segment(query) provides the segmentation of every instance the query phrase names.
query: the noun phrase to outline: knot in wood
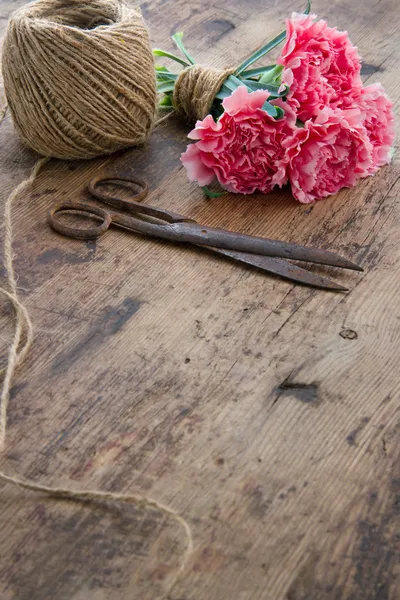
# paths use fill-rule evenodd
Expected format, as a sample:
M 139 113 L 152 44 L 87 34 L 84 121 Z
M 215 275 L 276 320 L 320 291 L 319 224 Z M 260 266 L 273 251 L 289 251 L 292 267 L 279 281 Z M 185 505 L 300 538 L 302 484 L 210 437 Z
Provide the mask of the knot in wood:
M 234 71 L 230 69 L 226 69 L 222 70 L 198 65 L 194 65 L 183 70 L 176 81 L 173 97 L 173 105 L 178 114 L 185 116 L 188 121 L 202 120 L 209 114 L 216 95 L 229 75 Z

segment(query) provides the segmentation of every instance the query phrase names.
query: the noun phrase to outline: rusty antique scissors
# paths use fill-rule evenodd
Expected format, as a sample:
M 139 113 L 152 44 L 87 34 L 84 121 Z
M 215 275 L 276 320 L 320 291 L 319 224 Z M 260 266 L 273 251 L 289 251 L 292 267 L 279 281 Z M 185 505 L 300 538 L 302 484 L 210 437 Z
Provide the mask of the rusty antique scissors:
M 124 212 L 114 212 L 88 203 L 74 202 L 59 204 L 50 209 L 48 213 L 48 222 L 53 229 L 62 234 L 77 239 L 94 239 L 99 237 L 113 225 L 138 234 L 164 239 L 172 242 L 187 243 L 204 247 L 213 252 L 290 280 L 314 287 L 336 291 L 348 291 L 346 288 L 323 277 L 284 260 L 290 259 L 362 271 L 361 267 L 346 259 L 329 251 L 306 247 L 290 243 L 247 235 L 236 232 L 201 225 L 192 219 L 167 210 L 140 203 L 148 194 L 148 185 L 137 177 L 100 176 L 92 179 L 89 184 L 88 191 L 94 198 Z M 61 213 L 76 213 L 102 221 L 97 226 L 84 229 L 71 226 L 61 221 L 58 217 Z M 122 187 L 132 190 L 132 199 L 126 200 L 113 193 L 105 192 L 104 186 L 110 185 Z

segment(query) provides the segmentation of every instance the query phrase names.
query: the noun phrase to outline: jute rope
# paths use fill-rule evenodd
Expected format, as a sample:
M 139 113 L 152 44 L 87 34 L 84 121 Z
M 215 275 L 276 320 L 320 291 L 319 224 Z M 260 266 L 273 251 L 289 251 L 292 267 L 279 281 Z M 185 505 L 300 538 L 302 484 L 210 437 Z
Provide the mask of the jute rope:
M 8 407 L 11 387 L 15 371 L 24 361 L 33 341 L 33 328 L 28 312 L 19 297 L 13 262 L 12 237 L 12 206 L 17 196 L 32 186 L 40 170 L 50 157 L 65 158 L 90 158 L 142 143 L 147 139 L 154 127 L 170 115 L 156 121 L 156 93 L 154 63 L 147 29 L 138 9 L 129 8 L 123 0 L 37 0 L 18 10 L 10 20 L 3 48 L 3 75 L 7 98 L 15 127 L 23 143 L 46 157 L 38 161 L 29 177 L 10 194 L 5 203 L 4 220 L 4 263 L 7 275 L 8 289 L 1 287 L 0 292 L 13 306 L 16 317 L 14 336 L 8 352 L 7 366 L 0 375 L 4 376 L 0 400 L 0 452 L 5 448 Z M 77 501 L 112 501 L 128 503 L 144 508 L 154 508 L 173 518 L 185 532 L 186 548 L 180 565 L 166 591 L 167 596 L 183 573 L 193 552 L 192 532 L 186 520 L 172 509 L 152 499 L 134 494 L 109 493 L 104 491 L 71 489 L 46 486 L 0 471 L 0 480 L 34 492 L 46 494 L 55 498 Z M 193 72 L 182 76 L 177 98 L 177 108 L 184 111 L 192 97 L 197 110 L 203 111 L 210 101 L 209 89 L 215 89 L 222 75 L 199 73 L 197 84 Z
M 192 122 L 198 119 L 203 120 L 210 111 L 216 95 L 229 75 L 233 73 L 235 69 L 224 69 L 224 70 L 198 65 L 194 65 L 181 71 L 176 81 L 173 96 L 173 105 L 177 113 L 185 117 L 188 121 Z
M 173 518 L 184 530 L 187 542 L 185 552 L 178 569 L 165 590 L 164 596 L 166 599 L 183 574 L 187 566 L 189 560 L 193 552 L 193 539 L 191 530 L 186 520 L 170 508 L 158 502 L 145 497 L 132 494 L 121 494 L 98 491 L 99 490 L 75 490 L 37 485 L 32 482 L 12 476 L 0 472 L 0 480 L 33 492 L 43 493 L 55 498 L 81 502 L 105 501 L 132 504 L 139 508 L 153 508 Z
M 32 186 L 40 170 L 51 159 L 43 158 L 36 163 L 30 176 L 24 181 L 10 194 L 5 203 L 4 220 L 4 263 L 7 275 L 8 290 L 0 286 L 0 292 L 13 306 L 16 315 L 15 334 L 8 353 L 7 368 L 3 371 L 4 379 L 0 399 L 0 451 L 4 450 L 5 446 L 7 419 L 7 411 L 10 395 L 11 384 L 17 367 L 22 364 L 33 342 L 33 330 L 32 323 L 27 310 L 18 296 L 17 281 L 13 264 L 12 233 L 12 204 L 18 195 Z M 186 520 L 172 509 L 159 502 L 147 497 L 131 494 L 114 493 L 96 490 L 71 489 L 45 486 L 0 471 L 0 481 L 8 483 L 33 492 L 46 494 L 55 498 L 81 502 L 96 501 L 96 500 L 120 502 L 134 505 L 140 508 L 154 508 L 171 517 L 181 526 L 185 533 L 186 539 L 186 548 L 179 567 L 170 582 L 163 597 L 167 597 L 186 569 L 189 560 L 193 552 L 193 539 L 190 527 Z
M 3 73 L 6 95 L 16 129 L 23 143 L 43 156 L 74 159 L 88 158 L 111 153 L 123 148 L 143 143 L 152 132 L 156 113 L 156 89 L 154 63 L 148 32 L 139 9 L 130 7 L 122 0 L 36 0 L 16 11 L 9 21 L 3 48 Z
M 12 232 L 12 204 L 16 197 L 23 191 L 31 186 L 42 166 L 48 162 L 49 158 L 43 158 L 37 162 L 29 178 L 19 184 L 8 197 L 5 204 L 4 217 L 4 265 L 6 270 L 9 290 L 0 287 L 0 293 L 10 301 L 16 313 L 16 324 L 13 342 L 9 348 L 7 366 L 4 372 L 4 378 L 0 401 L 0 451 L 4 450 L 5 444 L 7 421 L 7 412 L 12 380 L 16 369 L 24 360 L 33 342 L 33 327 L 28 312 L 18 297 L 17 288 L 17 283 L 13 265 Z M 25 334 L 25 341 L 21 340 Z
M 10 19 L 3 47 L 2 69 L 6 94 L 15 128 L 23 143 L 41 155 L 67 159 L 91 158 L 143 143 L 149 136 L 155 124 L 157 98 L 154 63 L 148 32 L 139 9 L 129 7 L 123 0 L 37 0 L 17 10 Z M 178 115 L 184 115 L 188 121 L 202 119 L 209 113 L 215 96 L 233 69 L 219 69 L 195 65 L 183 70 L 177 79 L 173 95 L 173 106 Z

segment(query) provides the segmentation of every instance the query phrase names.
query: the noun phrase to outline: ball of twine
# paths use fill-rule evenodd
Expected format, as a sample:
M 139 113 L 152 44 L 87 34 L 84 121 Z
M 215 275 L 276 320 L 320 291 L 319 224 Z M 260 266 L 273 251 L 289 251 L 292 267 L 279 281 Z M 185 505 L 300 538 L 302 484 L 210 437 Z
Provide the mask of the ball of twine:
M 185 117 L 189 123 L 198 119 L 203 120 L 210 111 L 216 95 L 229 75 L 233 73 L 235 69 L 220 69 L 199 65 L 195 65 L 182 70 L 177 79 L 175 84 L 173 96 L 173 105 L 177 113 Z
M 15 12 L 9 23 L 3 49 L 3 73 L 6 95 L 16 129 L 23 143 L 42 155 L 66 159 L 90 158 L 144 142 L 151 133 L 156 113 L 156 90 L 154 64 L 148 31 L 139 10 L 128 7 L 122 0 L 38 0 Z

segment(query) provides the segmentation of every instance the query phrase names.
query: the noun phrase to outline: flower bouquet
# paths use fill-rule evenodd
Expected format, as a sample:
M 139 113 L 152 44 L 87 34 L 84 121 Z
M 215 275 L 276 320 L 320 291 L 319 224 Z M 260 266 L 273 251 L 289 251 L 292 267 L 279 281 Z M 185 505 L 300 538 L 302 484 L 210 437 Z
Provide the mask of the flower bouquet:
M 302 203 L 310 203 L 336 193 L 342 188 L 354 186 L 359 179 L 375 173 L 379 167 L 389 162 L 394 135 L 394 119 L 391 102 L 379 82 L 363 88 L 360 76 L 361 60 L 346 32 L 341 32 L 310 14 L 310 1 L 303 15 L 294 13 L 287 22 L 285 31 L 254 53 L 235 69 L 220 70 L 197 65 L 183 44 L 181 33 L 172 38 L 182 53 L 182 57 L 156 49 L 153 54 L 173 59 L 184 67 L 179 74 L 172 73 L 163 66 L 156 66 L 158 90 L 162 95 L 161 106 L 173 109 L 196 123 L 188 137 L 196 142 L 188 146 L 181 159 L 191 181 L 197 181 L 208 196 L 214 197 L 221 194 L 209 191 L 208 186 L 216 179 L 224 190 L 240 194 L 268 193 L 275 187 L 290 183 L 294 198 Z M 283 41 L 284 45 L 276 64 L 258 67 L 252 66 Z

